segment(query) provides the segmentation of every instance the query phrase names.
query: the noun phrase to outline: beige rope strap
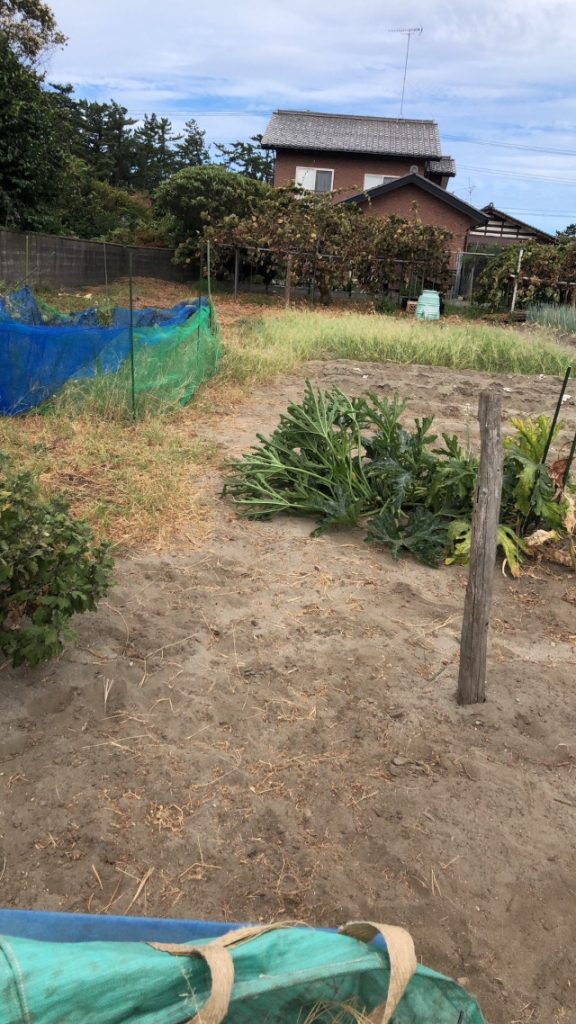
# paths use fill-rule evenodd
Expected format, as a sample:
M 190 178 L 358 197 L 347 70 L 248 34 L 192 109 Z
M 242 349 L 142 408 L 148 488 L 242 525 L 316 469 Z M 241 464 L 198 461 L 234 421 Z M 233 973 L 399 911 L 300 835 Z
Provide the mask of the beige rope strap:
M 192 956 L 204 959 L 210 971 L 211 983 L 211 993 L 203 1008 L 187 1024 L 220 1024 L 225 1018 L 229 1008 L 234 980 L 234 966 L 232 958 L 228 952 L 223 946 L 210 943 L 204 946 L 190 946 L 184 947 L 172 944 L 148 943 L 154 948 L 178 956 Z
M 234 963 L 228 948 L 248 941 L 270 931 L 294 926 L 288 922 L 264 926 L 235 929 L 202 946 L 155 943 L 148 943 L 152 948 L 177 956 L 192 956 L 204 959 L 210 972 L 211 980 L 211 993 L 203 1008 L 186 1024 L 222 1024 L 229 1009 L 234 981 Z M 366 922 L 351 922 L 338 929 L 341 933 L 365 942 L 370 942 L 378 934 L 382 935 L 386 943 L 390 962 L 390 978 L 386 1003 L 376 1008 L 369 1018 L 374 1024 L 388 1024 L 416 968 L 416 960 L 413 942 L 408 932 L 401 928 Z
M 230 1004 L 234 980 L 234 963 L 227 947 L 240 944 L 272 930 L 289 927 L 288 923 L 273 925 L 241 928 L 233 930 L 203 946 L 194 946 L 148 942 L 154 949 L 177 956 L 192 956 L 204 959 L 209 969 L 211 978 L 211 993 L 204 1007 L 186 1024 L 220 1024 L 225 1019 Z
M 375 1009 L 368 1019 L 375 1024 L 388 1024 L 402 996 L 416 969 L 417 964 L 413 940 L 406 930 L 398 927 L 360 921 L 361 922 L 350 922 L 339 929 L 340 932 L 365 942 L 370 942 L 379 934 L 385 939 L 390 963 L 390 978 L 386 1002 Z

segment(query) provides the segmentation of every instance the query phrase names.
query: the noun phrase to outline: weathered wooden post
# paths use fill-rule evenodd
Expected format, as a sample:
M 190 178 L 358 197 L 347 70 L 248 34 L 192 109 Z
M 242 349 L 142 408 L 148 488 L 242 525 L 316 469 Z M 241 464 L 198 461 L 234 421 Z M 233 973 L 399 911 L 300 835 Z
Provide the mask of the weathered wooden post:
M 289 308 L 290 304 L 291 294 L 291 285 L 292 263 L 292 256 L 289 254 L 287 257 L 286 269 L 285 286 L 285 307 Z
M 519 283 L 519 277 L 523 258 L 524 250 L 520 247 L 518 258 L 516 272 L 514 279 L 513 293 L 511 303 L 510 311 L 514 313 L 517 298 Z
M 458 704 L 480 703 L 485 700 L 487 641 L 492 598 L 503 471 L 503 450 L 501 436 L 501 398 L 499 394 L 483 390 L 479 402 L 479 416 L 481 440 L 481 450 L 478 482 L 472 521 L 472 539 L 468 583 L 465 596 L 457 696 Z

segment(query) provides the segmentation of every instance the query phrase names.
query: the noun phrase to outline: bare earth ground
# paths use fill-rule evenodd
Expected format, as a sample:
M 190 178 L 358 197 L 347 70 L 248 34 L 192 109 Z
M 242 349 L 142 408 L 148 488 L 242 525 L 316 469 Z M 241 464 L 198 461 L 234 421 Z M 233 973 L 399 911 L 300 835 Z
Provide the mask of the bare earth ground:
M 213 535 L 204 547 L 181 546 L 166 554 L 134 553 L 118 564 L 118 585 L 97 613 L 78 620 L 78 640 L 58 662 L 34 671 L 4 669 L 0 675 L 0 903 L 15 907 L 240 920 L 295 918 L 332 926 L 359 916 L 408 926 L 424 962 L 462 980 L 477 995 L 490 1024 L 558 1024 L 574 1019 L 576 966 L 576 737 L 576 589 L 574 575 L 558 567 L 535 565 L 517 582 L 497 574 L 487 704 L 459 710 L 454 697 L 466 570 L 459 568 L 432 570 L 407 560 L 396 563 L 353 531 L 312 539 L 309 521 L 244 522 L 218 496 L 222 476 L 208 472 L 202 486 L 215 509 Z M 302 374 L 256 388 L 239 408 L 222 404 L 195 426 L 222 445 L 223 455 L 238 454 L 253 442 L 256 431 L 270 429 L 289 399 L 300 397 L 305 372 L 322 385 L 337 383 L 351 394 L 371 388 L 409 396 L 412 416 L 436 411 L 441 427 L 462 431 L 468 414 L 475 418 L 478 390 L 491 378 L 475 372 L 343 362 L 310 364 Z M 550 411 L 558 390 L 558 381 L 501 377 L 507 414 Z M 564 421 L 575 429 L 574 401 L 565 408 Z

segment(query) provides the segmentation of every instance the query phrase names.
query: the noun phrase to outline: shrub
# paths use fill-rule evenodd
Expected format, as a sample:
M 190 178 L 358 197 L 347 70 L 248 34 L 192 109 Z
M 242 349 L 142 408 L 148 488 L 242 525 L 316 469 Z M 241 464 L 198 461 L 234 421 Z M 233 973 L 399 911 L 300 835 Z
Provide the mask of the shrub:
M 61 495 L 43 499 L 31 474 L 14 471 L 6 456 L 0 455 L 0 651 L 11 659 L 14 666 L 25 664 L 33 666 L 58 655 L 63 650 L 63 641 L 71 635 L 68 623 L 73 614 L 94 610 L 111 585 L 113 564 L 107 544 L 96 544 L 89 526 L 71 515 L 66 501 Z
M 382 315 L 395 315 L 398 311 L 399 308 L 398 303 L 391 298 L 384 295 L 375 302 L 374 307 L 375 312 Z

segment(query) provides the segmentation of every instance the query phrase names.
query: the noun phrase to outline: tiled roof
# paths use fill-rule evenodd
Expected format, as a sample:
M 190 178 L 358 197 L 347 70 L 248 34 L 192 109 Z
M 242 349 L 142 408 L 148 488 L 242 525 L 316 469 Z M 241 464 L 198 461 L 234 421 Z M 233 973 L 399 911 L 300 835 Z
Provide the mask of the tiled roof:
M 443 156 L 439 159 L 429 160 L 427 163 L 427 169 L 429 173 L 442 174 L 442 175 L 453 176 L 456 174 L 456 167 L 454 159 L 448 156 Z
M 487 223 L 489 218 L 487 213 L 472 206 L 453 194 L 448 192 L 440 186 L 418 174 L 410 174 L 400 177 L 389 183 L 381 185 L 371 189 L 344 199 L 343 202 L 349 204 L 353 203 L 362 205 L 368 203 L 377 198 L 404 188 L 408 186 L 414 186 L 431 195 L 451 207 L 467 215 L 472 223 L 478 225 L 483 225 Z
M 489 216 L 491 220 L 496 220 L 507 221 L 519 226 L 531 232 L 545 241 L 557 241 L 556 237 L 546 232 L 518 219 L 507 213 L 496 208 L 492 202 L 482 208 L 482 211 Z
M 263 145 L 275 148 L 291 148 L 416 157 L 441 158 L 441 147 L 438 126 L 434 121 L 399 119 L 378 117 L 279 110 L 273 114 L 263 138 Z

